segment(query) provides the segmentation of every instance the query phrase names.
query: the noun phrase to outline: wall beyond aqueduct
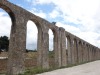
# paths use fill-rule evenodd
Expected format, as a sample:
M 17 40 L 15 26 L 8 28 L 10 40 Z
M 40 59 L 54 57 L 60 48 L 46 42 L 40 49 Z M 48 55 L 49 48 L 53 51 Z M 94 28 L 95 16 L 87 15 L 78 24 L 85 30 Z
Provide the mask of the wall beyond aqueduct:
M 29 20 L 33 21 L 36 25 L 38 29 L 38 46 L 37 44 L 38 59 L 37 63 L 39 67 L 47 69 L 49 68 L 48 54 L 49 48 L 49 36 L 48 32 L 50 28 L 53 32 L 54 36 L 54 50 L 55 56 L 54 54 L 55 61 L 54 59 L 56 67 L 68 66 L 66 65 L 71 64 L 75 64 L 85 62 L 96 60 L 100 59 L 100 49 L 83 40 L 72 34 L 66 31 L 65 30 L 64 28 L 60 27 L 60 28 L 56 26 L 52 23 L 50 23 L 42 18 L 39 17 L 18 6 L 11 3 L 6 0 L 0 0 L 0 8 L 1 8 L 7 12 L 11 18 L 12 22 L 10 37 L 9 50 L 8 62 L 6 63 L 8 64 L 7 69 L 7 75 L 15 75 L 21 73 L 23 73 L 25 69 L 25 59 L 26 41 L 26 37 L 27 25 L 26 27 L 28 20 Z M 66 50 L 66 46 L 67 44 L 67 48 Z M 67 43 L 66 41 L 67 38 Z

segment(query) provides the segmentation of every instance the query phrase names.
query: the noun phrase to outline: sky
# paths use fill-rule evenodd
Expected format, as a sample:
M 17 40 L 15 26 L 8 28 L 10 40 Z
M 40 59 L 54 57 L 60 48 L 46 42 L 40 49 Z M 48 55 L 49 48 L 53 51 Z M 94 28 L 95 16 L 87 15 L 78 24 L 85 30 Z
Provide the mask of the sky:
M 62 27 L 66 29 L 65 30 L 73 34 L 90 43 L 100 48 L 100 16 L 100 0 L 7 0 L 27 10 L 32 13 L 41 17 L 49 21 L 50 22 L 56 22 L 56 24 L 58 27 Z M 37 43 L 37 28 L 33 21 L 28 21 L 27 24 L 27 48 L 30 49 L 36 49 Z M 5 35 L 7 35 L 9 37 L 10 34 L 11 22 L 10 18 L 6 12 L 2 10 L 0 10 L 0 36 Z M 48 48 L 52 49 L 53 47 L 53 34 L 51 30 L 49 30 L 49 43 L 50 47 Z

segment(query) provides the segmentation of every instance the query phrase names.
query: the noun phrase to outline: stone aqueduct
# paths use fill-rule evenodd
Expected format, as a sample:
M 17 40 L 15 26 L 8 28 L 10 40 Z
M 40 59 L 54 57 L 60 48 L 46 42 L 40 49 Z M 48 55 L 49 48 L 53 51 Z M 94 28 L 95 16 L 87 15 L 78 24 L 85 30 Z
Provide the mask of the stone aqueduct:
M 37 62 L 39 67 L 48 69 L 49 67 L 49 62 L 48 64 L 49 57 L 48 59 L 49 43 L 49 36 L 48 31 L 50 28 L 53 32 L 54 36 L 54 48 L 55 56 L 54 54 L 55 61 L 54 59 L 56 67 L 60 67 L 65 66 L 69 64 L 76 64 L 84 62 L 92 61 L 100 59 L 100 49 L 83 40 L 72 34 L 66 31 L 65 30 L 64 28 L 55 26 L 53 23 L 49 23 L 49 22 L 35 15 L 20 7 L 11 3 L 6 0 L 0 0 L 0 8 L 1 8 L 7 12 L 11 18 L 12 22 L 10 37 L 9 50 L 8 62 L 7 75 L 15 75 L 19 73 L 23 73 L 25 69 L 24 63 L 25 59 L 26 41 L 26 35 L 27 25 L 26 27 L 28 20 L 29 20 L 33 21 L 36 25 L 38 29 L 38 42 L 37 46 L 38 58 L 38 62 Z M 66 50 L 66 37 L 67 39 L 67 44 L 68 48 Z

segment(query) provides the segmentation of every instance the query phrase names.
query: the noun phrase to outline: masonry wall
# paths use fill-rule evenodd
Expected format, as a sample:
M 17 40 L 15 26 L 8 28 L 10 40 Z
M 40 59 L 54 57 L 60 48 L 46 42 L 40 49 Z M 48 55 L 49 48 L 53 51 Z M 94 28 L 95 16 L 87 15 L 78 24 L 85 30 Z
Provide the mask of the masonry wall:
M 51 23 L 45 20 L 45 19 L 39 17 L 16 5 L 15 5 L 7 1 L 7 0 L 0 0 L 0 8 L 4 9 L 9 15 L 11 17 L 11 20 L 12 20 L 11 33 L 10 33 L 9 53 L 8 53 L 8 61 L 6 62 L 6 60 L 2 60 L 2 61 L 0 60 L 1 62 L 0 63 L 2 64 L 2 63 L 6 63 L 8 66 L 7 66 L 7 75 L 16 75 L 20 73 L 23 73 L 25 71 L 25 67 L 26 67 L 25 64 L 27 62 L 25 61 L 25 51 L 26 51 L 26 31 L 27 31 L 27 26 L 26 25 L 27 25 L 28 20 L 30 20 L 33 21 L 36 25 L 38 30 L 37 52 L 38 52 L 37 54 L 39 55 L 37 56 L 37 66 L 42 68 L 42 69 L 49 69 L 51 67 L 49 66 L 49 57 L 48 57 L 48 54 L 49 54 L 49 34 L 48 34 L 49 29 L 51 29 L 53 31 L 53 34 L 54 34 L 54 46 L 53 47 L 54 47 L 54 53 L 55 55 L 54 55 L 54 64 L 55 64 L 55 68 L 63 67 L 63 66 L 71 65 L 71 64 L 80 64 L 80 63 L 89 62 L 89 61 L 94 61 L 94 60 L 97 60 L 100 59 L 100 49 L 85 41 L 81 39 L 80 38 L 66 31 L 66 32 L 64 28 L 62 28 L 61 27 L 60 28 L 55 25 L 53 23 Z M 30 65 L 34 67 L 34 65 L 33 64 L 31 65 L 31 63 L 34 63 L 34 61 L 33 60 L 29 60 L 30 61 Z M 4 68 L 5 69 L 4 67 L 2 67 L 2 66 L 5 66 L 5 64 L 3 65 L 2 66 L 0 65 L 0 66 L 2 69 Z M 66 39 L 67 39 L 67 42 L 66 42 Z M 66 47 L 66 45 L 68 46 Z

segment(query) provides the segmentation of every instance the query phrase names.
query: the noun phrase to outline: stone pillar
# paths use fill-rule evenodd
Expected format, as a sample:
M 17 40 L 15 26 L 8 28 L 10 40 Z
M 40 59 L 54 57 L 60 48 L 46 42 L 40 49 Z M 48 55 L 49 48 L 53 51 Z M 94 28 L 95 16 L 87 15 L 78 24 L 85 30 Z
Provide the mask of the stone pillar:
M 87 61 L 87 44 L 85 42 L 84 49 L 84 57 L 86 63 Z
M 25 56 L 26 46 L 26 24 L 24 20 L 25 19 L 19 16 L 17 16 L 16 21 L 17 22 L 13 22 L 13 24 L 11 28 L 11 32 L 10 39 L 9 47 L 8 62 L 7 75 L 16 75 L 20 73 L 23 73 L 25 69 L 25 63 L 24 65 L 25 60 Z
M 89 47 L 89 52 L 88 50 L 89 54 L 89 58 L 88 61 L 91 61 L 91 53 L 90 44 Z
M 43 35 L 42 40 L 42 48 L 43 46 L 42 50 L 43 48 L 42 52 L 43 50 L 43 54 L 42 57 L 43 55 L 42 61 L 43 59 L 42 64 L 43 64 L 42 67 L 46 69 L 50 68 L 49 67 L 48 55 L 49 51 L 49 37 L 48 32 L 46 32 L 44 31 L 42 35 Z
M 77 41 L 78 40 L 74 39 L 74 57 L 75 63 L 73 64 L 77 64 L 78 62 L 78 50 L 77 45 Z
M 93 60 L 93 56 L 94 58 L 93 53 L 93 46 L 92 49 L 92 62 Z
M 85 44 L 85 62 L 87 62 L 87 44 Z
M 85 62 L 85 53 L 84 44 L 85 46 L 84 41 L 82 45 L 83 56 L 82 61 Z
M 71 40 L 69 36 L 67 36 L 67 41 L 68 53 L 68 64 L 72 64 L 72 50 L 71 45 L 71 43 L 72 45 Z
M 93 51 L 92 54 L 93 62 L 94 60 L 94 46 L 92 50 Z
M 61 33 L 61 41 L 60 39 L 61 43 L 60 46 L 61 44 L 60 48 L 61 46 L 61 54 L 62 62 L 62 66 L 66 66 L 67 64 L 66 49 L 66 38 L 65 33 L 65 29 L 61 28 L 59 28 L 59 29 Z
M 90 46 L 90 61 L 92 61 L 92 46 Z
M 97 58 L 99 61 L 99 47 L 97 50 L 97 54 L 98 54 Z
M 59 30 L 59 34 L 58 41 L 59 39 L 58 44 L 58 55 L 59 67 L 61 67 L 62 66 L 61 62 L 62 64 L 62 60 L 61 49 L 61 35 Z
M 49 35 L 47 30 L 42 28 L 43 29 L 39 29 L 38 32 L 38 44 L 37 48 L 38 54 L 38 60 L 37 64 L 38 62 L 38 67 L 40 67 L 44 69 L 48 69 L 49 67 L 49 61 L 48 57 L 49 51 Z
M 42 49 L 43 51 L 42 46 L 42 40 L 43 42 L 42 37 L 42 28 L 39 27 L 38 30 L 38 36 L 37 40 L 38 38 L 37 43 L 37 51 L 38 55 L 37 60 L 37 65 L 38 67 L 42 67 Z
M 96 54 L 97 56 L 96 48 L 95 46 L 95 55 L 94 53 L 95 57 L 94 60 L 96 60 Z
M 78 63 L 81 63 L 82 61 L 82 49 L 81 48 L 82 44 L 80 40 L 78 43 Z
M 76 48 L 75 47 L 76 43 L 71 36 L 71 46 L 72 54 L 71 52 L 72 56 L 72 64 L 75 64 L 76 52 Z M 75 44 L 75 45 L 74 46 L 74 44 Z
M 82 64 L 84 61 L 84 49 L 83 46 L 84 48 L 83 43 L 82 41 L 81 45 L 82 57 Z
M 99 50 L 99 61 L 100 59 L 100 48 Z
M 83 52 L 82 43 L 82 41 L 80 45 L 81 55 L 81 64 L 83 61 Z
M 55 59 L 55 67 L 61 67 L 61 53 L 60 44 L 60 40 L 61 40 L 59 32 L 59 28 L 57 28 L 55 33 L 54 34 L 54 47 Z
M 95 56 L 94 60 L 96 60 L 96 48 L 95 46 L 94 52 L 94 56 Z
M 87 44 L 87 63 L 89 60 L 89 48 Z

